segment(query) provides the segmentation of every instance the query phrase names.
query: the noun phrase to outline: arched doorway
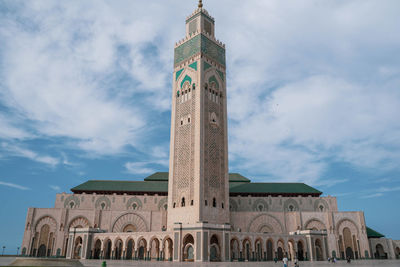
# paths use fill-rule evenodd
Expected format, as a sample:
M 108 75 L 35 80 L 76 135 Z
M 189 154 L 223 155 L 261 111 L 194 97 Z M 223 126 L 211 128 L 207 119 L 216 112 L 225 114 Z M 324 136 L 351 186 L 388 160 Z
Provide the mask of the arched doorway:
M 165 260 L 172 261 L 173 249 L 173 243 L 171 238 L 167 238 L 164 242 L 164 249 L 163 256 Z
M 396 259 L 400 259 L 400 247 L 396 247 L 395 251 L 396 257 Z
M 101 240 L 98 239 L 95 243 L 93 257 L 93 259 L 100 259 L 101 247 Z
M 347 258 L 354 259 L 354 252 L 352 235 L 350 229 L 347 227 L 346 226 L 343 230 L 344 243 L 345 247 L 345 257 Z
M 111 240 L 109 239 L 105 242 L 104 247 L 104 259 L 109 259 L 111 258 L 112 244 Z
M 272 261 L 274 257 L 273 252 L 274 251 L 273 246 L 273 241 L 270 239 L 268 239 L 266 245 L 267 262 L 268 261 Z
M 190 234 L 188 234 L 184 237 L 183 242 L 183 260 L 186 261 L 194 261 L 194 239 L 192 235 Z
M 299 261 L 303 261 L 304 259 L 304 249 L 302 241 L 298 241 L 297 244 L 298 251 L 297 252 L 297 257 Z
M 38 250 L 37 257 L 45 257 L 46 255 L 46 247 L 43 243 L 42 245 L 40 245 Z
M 128 260 L 132 259 L 133 255 L 134 247 L 134 243 L 133 239 L 129 239 L 127 243 L 126 254 L 126 259 Z
M 263 258 L 263 257 L 262 240 L 260 238 L 256 240 L 255 245 L 255 255 L 256 253 L 255 257 L 257 261 L 261 261 Z
M 115 242 L 115 246 L 114 250 L 115 252 L 115 256 L 114 256 L 116 260 L 118 260 L 122 259 L 122 255 L 123 243 L 121 239 L 119 239 Z
M 39 245 L 37 253 L 38 258 L 39 257 L 46 257 L 47 255 L 47 251 L 49 248 L 49 243 L 48 245 L 50 234 L 50 227 L 48 224 L 44 224 L 40 229 Z
M 81 237 L 77 237 L 75 240 L 75 243 L 73 253 L 73 258 L 76 259 L 80 259 L 82 254 L 82 239 Z
M 150 255 L 151 259 L 158 260 L 159 260 L 159 240 L 157 238 L 153 238 L 150 242 Z
M 277 252 L 277 257 L 280 262 L 283 258 L 283 249 L 280 247 L 278 247 Z
M 235 238 L 231 240 L 231 245 L 230 243 L 231 247 L 231 260 L 234 261 L 238 260 L 239 258 L 239 243 L 237 239 Z
M 277 257 L 280 262 L 283 259 L 284 255 L 284 242 L 281 240 L 279 240 L 277 244 Z
M 323 260 L 323 255 L 322 244 L 320 239 L 316 239 L 315 242 L 315 256 L 317 261 L 323 261 L 324 259 Z
M 210 261 L 220 261 L 220 249 L 219 245 L 218 238 L 216 235 L 212 235 L 211 239 L 210 240 Z
M 351 247 L 347 247 L 346 250 L 346 258 L 354 259 L 354 253 Z
M 251 248 L 251 244 L 250 240 L 246 239 L 243 242 L 244 258 L 244 260 L 249 261 L 251 260 L 251 254 L 252 250 Z
M 377 244 L 376 247 L 376 252 L 375 254 L 377 259 L 387 259 L 387 255 L 384 250 L 383 246 L 381 244 Z
M 140 260 L 144 260 L 147 252 L 147 244 L 146 240 L 142 238 L 138 243 L 138 259 Z

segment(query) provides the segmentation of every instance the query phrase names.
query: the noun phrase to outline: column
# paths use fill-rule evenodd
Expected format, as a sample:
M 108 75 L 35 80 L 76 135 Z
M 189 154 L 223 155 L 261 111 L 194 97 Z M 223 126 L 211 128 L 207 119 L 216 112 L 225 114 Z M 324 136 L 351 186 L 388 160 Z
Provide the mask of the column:
M 309 260 L 312 261 L 314 260 L 314 255 L 313 246 L 314 248 L 311 236 L 307 236 L 308 249 L 309 256 Z

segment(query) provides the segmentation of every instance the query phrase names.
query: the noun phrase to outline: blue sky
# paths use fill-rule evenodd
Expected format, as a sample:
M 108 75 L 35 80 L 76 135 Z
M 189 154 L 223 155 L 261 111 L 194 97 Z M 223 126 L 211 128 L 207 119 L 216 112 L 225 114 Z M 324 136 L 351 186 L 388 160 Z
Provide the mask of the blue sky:
M 301 0 L 297 1 L 281 0 L 257 1 L 205 0 L 205 7 L 216 19 L 216 36 L 227 45 L 229 138 L 230 171 L 241 173 L 255 181 L 301 181 L 314 186 L 328 195 L 337 195 L 340 210 L 364 210 L 369 226 L 394 239 L 400 239 L 398 204 L 400 199 L 400 49 L 399 18 L 400 2 L 396 0 Z M 22 239 L 27 207 L 53 207 L 56 192 L 69 192 L 70 188 L 89 179 L 110 179 L 133 180 L 140 179 L 155 171 L 168 171 L 170 104 L 174 43 L 184 37 L 184 19 L 195 9 L 196 1 L 171 0 L 135 1 L 26 1 L 4 0 L 0 4 L 0 128 L 0 246 L 7 246 L 6 253 L 15 253 Z

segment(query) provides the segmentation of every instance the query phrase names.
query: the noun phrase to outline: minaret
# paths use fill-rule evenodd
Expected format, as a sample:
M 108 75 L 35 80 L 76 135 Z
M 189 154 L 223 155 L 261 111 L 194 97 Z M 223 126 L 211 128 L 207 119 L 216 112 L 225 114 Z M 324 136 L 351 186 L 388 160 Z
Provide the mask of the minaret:
M 178 42 L 175 46 L 172 100 L 170 154 L 168 201 L 168 229 L 173 230 L 178 222 L 183 228 L 192 228 L 201 229 L 209 225 L 216 229 L 229 227 L 229 193 L 228 170 L 227 135 L 226 71 L 225 54 L 225 45 L 215 38 L 214 20 L 203 7 L 202 1 L 199 1 L 198 7 L 186 20 L 186 35 L 184 39 Z

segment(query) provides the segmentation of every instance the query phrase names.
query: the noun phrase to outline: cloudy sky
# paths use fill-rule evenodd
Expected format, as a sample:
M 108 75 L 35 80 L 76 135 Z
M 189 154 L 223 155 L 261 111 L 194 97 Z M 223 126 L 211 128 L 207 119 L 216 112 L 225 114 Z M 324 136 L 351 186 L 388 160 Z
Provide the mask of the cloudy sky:
M 364 210 L 369 226 L 392 238 L 400 239 L 398 204 L 400 199 L 400 19 L 400 0 L 251 0 L 243 1 L 221 0 L 205 0 L 205 7 L 216 19 L 216 36 L 227 45 L 229 136 L 230 171 L 239 172 L 255 181 L 298 181 L 313 185 L 328 195 L 337 195 L 340 210 Z M 89 179 L 138 180 L 156 171 L 168 171 L 170 103 L 174 43 L 185 36 L 185 18 L 196 8 L 196 0 L 56 1 L 28 1 L 4 0 L 0 3 L 0 125 L 0 246 L 7 245 L 6 253 L 15 253 L 22 239 L 27 207 L 53 207 L 56 192 L 69 192 L 70 188 Z

